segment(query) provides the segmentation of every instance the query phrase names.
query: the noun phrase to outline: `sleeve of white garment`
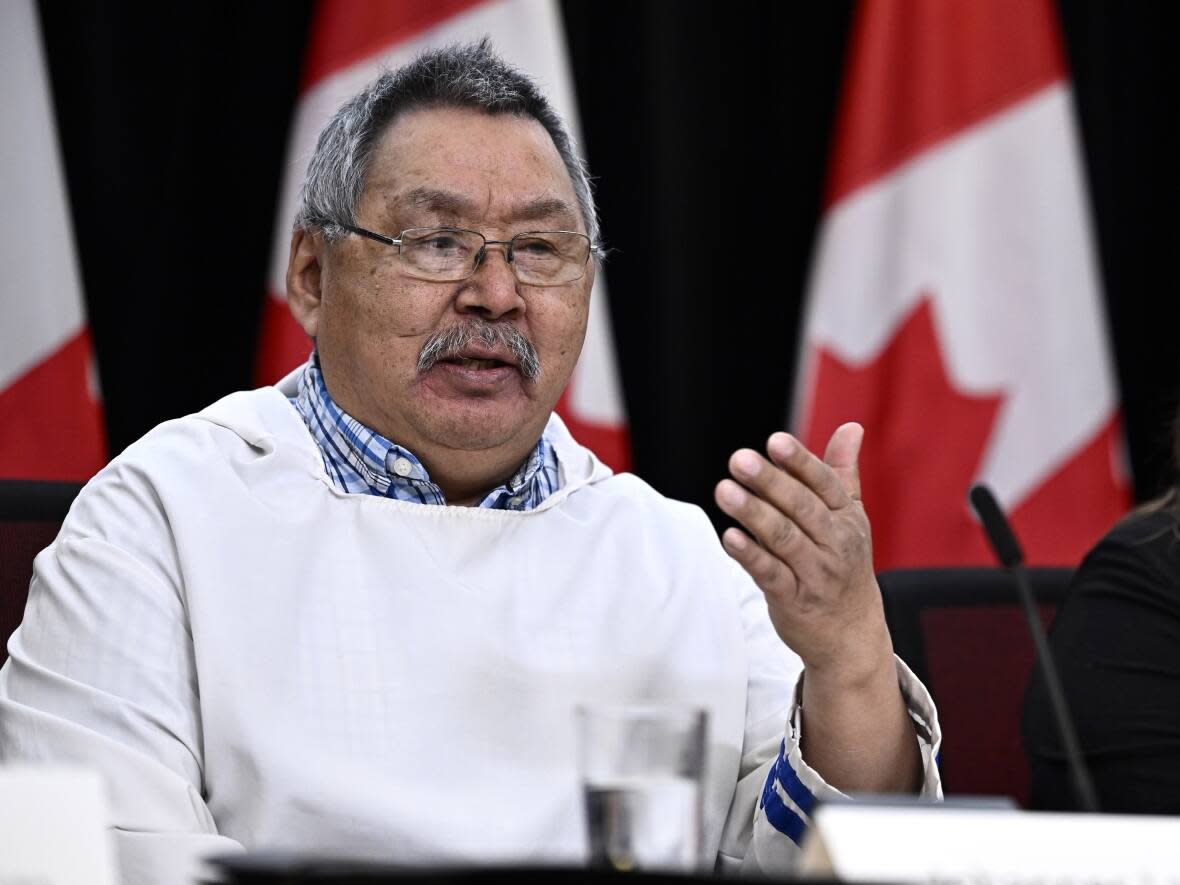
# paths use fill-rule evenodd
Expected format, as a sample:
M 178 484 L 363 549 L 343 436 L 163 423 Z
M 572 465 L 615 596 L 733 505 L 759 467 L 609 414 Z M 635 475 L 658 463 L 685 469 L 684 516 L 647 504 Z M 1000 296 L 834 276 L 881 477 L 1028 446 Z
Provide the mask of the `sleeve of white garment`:
M 745 741 L 739 780 L 720 846 L 719 869 L 781 873 L 790 871 L 797 859 L 815 802 L 845 796 L 813 770 L 800 753 L 801 725 L 800 691 L 803 668 L 801 660 L 781 642 L 769 619 L 764 595 L 734 562 L 733 569 L 746 634 L 749 672 Z M 935 707 L 925 687 L 900 659 L 895 658 L 899 685 L 916 730 L 923 766 L 922 797 L 940 799 L 942 791 L 936 759 L 942 742 Z M 784 691 L 791 702 L 784 718 Z
M 202 735 L 193 646 L 186 613 L 185 591 L 166 517 L 149 481 L 132 465 L 116 462 L 83 489 L 55 542 L 37 557 L 24 621 L 9 643 L 9 660 L 0 674 L 0 762 L 67 762 L 89 766 L 104 775 L 123 881 L 129 885 L 168 885 L 192 882 L 201 856 L 241 850 L 236 842 L 219 835 L 202 795 Z

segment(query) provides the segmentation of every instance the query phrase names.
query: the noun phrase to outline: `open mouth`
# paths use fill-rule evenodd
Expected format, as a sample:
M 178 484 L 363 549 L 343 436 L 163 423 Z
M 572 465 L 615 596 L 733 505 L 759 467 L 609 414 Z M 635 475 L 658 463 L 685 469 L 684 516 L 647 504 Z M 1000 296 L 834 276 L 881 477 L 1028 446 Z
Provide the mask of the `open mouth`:
M 513 364 L 494 358 L 470 358 L 457 355 L 441 360 L 441 362 L 472 370 L 489 370 L 504 367 L 513 367 Z
M 419 373 L 425 373 L 436 365 L 466 375 L 469 381 L 487 383 L 494 379 L 507 382 L 514 374 L 529 382 L 535 381 L 540 373 L 540 361 L 535 347 L 525 335 L 509 323 L 503 322 L 492 324 L 479 320 L 469 320 L 430 335 L 423 344 L 419 356 L 417 367 Z

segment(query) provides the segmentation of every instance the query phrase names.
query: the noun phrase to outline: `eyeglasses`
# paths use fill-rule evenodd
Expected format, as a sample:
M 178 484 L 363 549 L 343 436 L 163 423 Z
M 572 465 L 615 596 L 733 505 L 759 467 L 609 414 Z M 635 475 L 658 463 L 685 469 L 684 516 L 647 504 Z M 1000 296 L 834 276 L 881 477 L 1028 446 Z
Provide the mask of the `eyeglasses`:
M 517 234 L 507 241 L 489 240 L 479 232 L 449 227 L 406 229 L 394 238 L 365 229 L 337 222 L 339 226 L 355 234 L 398 248 L 412 276 L 433 282 L 457 282 L 471 277 L 483 262 L 489 245 L 506 245 L 506 259 L 520 283 L 533 286 L 553 286 L 569 283 L 584 277 L 590 254 L 598 254 L 599 249 L 585 234 L 569 231 L 534 231 Z

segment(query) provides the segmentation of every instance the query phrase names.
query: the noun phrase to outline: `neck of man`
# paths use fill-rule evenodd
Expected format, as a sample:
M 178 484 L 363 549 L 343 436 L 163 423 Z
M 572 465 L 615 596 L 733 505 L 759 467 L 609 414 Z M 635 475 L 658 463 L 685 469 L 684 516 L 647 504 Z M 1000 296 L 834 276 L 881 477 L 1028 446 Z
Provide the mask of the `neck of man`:
M 350 417 L 414 455 L 424 467 L 432 483 L 439 487 L 448 506 L 476 506 L 493 490 L 505 484 L 521 467 L 537 445 L 548 421 L 548 412 L 500 436 L 488 439 L 487 428 L 460 426 L 451 429 L 435 428 L 433 432 L 424 432 L 400 415 L 384 412 L 375 404 L 364 400 L 341 376 L 331 370 L 321 351 L 318 355 L 320 370 L 331 401 Z
M 494 489 L 505 484 L 520 468 L 537 444 L 536 438 L 531 444 L 523 443 L 519 446 L 478 451 L 431 447 L 418 452 L 410 448 L 426 469 L 432 482 L 440 488 L 449 506 L 476 506 Z

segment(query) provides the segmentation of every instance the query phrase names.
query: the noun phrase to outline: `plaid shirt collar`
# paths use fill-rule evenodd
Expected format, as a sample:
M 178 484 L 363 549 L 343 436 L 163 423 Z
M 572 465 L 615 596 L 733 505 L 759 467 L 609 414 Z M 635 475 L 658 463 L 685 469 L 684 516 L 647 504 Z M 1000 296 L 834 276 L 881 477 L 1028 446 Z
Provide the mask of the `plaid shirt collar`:
M 323 379 L 315 352 L 300 375 L 297 397 L 292 401 L 318 445 L 329 477 L 336 488 L 343 492 L 368 494 L 419 503 L 445 505 L 446 501 L 441 489 L 431 481 L 425 467 L 410 451 L 390 441 L 342 411 L 331 398 Z M 543 435 L 519 470 L 504 484 L 491 491 L 477 506 L 484 508 L 524 511 L 535 508 L 560 486 L 557 455 Z

